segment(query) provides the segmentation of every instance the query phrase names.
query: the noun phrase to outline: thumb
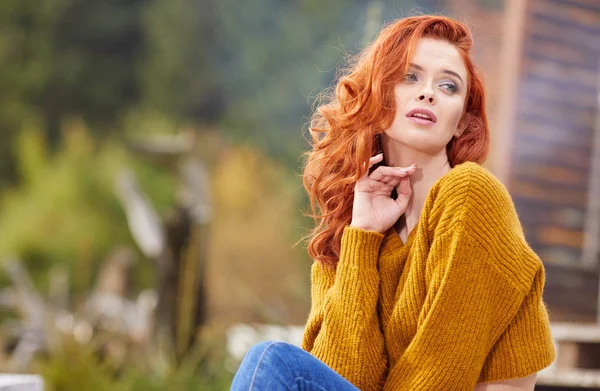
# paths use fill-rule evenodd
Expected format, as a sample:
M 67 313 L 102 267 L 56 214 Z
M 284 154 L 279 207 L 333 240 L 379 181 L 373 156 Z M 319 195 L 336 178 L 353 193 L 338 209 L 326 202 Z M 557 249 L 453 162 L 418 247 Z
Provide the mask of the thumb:
M 396 203 L 401 207 L 405 207 L 408 203 L 412 194 L 412 190 L 409 177 L 408 176 L 401 179 L 399 186 L 397 188 L 397 193 L 398 195 L 396 199 Z

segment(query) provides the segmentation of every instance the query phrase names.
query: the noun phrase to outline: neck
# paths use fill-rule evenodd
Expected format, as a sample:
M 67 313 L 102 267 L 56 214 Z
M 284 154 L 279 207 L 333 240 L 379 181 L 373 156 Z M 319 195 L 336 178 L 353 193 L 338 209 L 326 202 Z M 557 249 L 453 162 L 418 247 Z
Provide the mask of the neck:
M 424 206 L 428 193 L 438 179 L 439 179 L 451 169 L 445 149 L 434 155 L 429 154 L 409 148 L 403 144 L 393 140 L 384 137 L 383 146 L 385 162 L 387 166 L 391 166 L 406 167 L 412 164 L 417 164 L 417 169 L 414 174 L 410 176 L 410 180 L 412 191 L 412 195 L 404 215 L 404 218 L 399 220 L 400 226 L 396 228 L 406 231 L 404 237 L 408 234 L 417 223 Z

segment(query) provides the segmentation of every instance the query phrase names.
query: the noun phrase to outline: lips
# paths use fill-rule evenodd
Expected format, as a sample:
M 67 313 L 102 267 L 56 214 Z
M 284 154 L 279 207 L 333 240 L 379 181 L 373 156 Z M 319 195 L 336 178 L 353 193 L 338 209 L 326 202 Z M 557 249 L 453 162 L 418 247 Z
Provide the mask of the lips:
M 406 117 L 419 124 L 433 124 L 437 122 L 437 119 L 434 113 L 430 110 L 422 108 L 417 108 L 412 110 L 407 113 Z

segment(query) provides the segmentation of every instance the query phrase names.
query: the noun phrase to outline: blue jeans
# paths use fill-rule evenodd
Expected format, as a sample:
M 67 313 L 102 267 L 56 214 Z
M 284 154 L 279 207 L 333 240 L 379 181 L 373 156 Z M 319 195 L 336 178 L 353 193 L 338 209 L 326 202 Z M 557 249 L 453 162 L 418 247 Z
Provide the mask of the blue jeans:
M 266 341 L 255 345 L 248 351 L 239 368 L 233 380 L 231 391 L 281 391 L 285 390 L 310 391 L 361 391 L 321 361 L 299 347 L 284 342 Z

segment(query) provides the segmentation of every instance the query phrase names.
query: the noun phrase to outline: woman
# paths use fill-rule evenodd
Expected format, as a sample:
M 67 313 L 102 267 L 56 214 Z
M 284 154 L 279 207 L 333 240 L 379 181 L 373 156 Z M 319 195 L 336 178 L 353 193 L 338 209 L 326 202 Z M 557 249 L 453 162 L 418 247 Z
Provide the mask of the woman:
M 311 273 L 312 304 L 301 348 L 278 342 L 262 343 L 250 349 L 233 381 L 232 390 L 533 390 L 536 372 L 551 364 L 555 356 L 546 308 L 542 299 L 545 275 L 542 262 L 527 245 L 513 203 L 505 187 L 490 173 L 480 166 L 488 152 L 489 136 L 483 84 L 470 57 L 472 37 L 466 26 L 447 17 L 421 16 L 399 20 L 383 29 L 373 44 L 363 52 L 351 70 L 339 79 L 333 98 L 317 110 L 311 125 L 313 148 L 307 157 L 303 181 L 312 202 L 313 215 L 318 222 L 308 246 L 314 260 Z

